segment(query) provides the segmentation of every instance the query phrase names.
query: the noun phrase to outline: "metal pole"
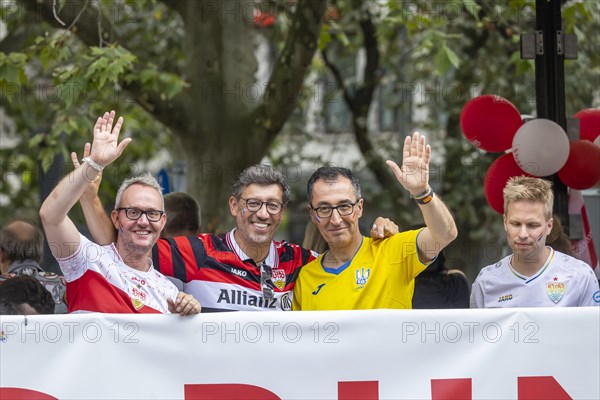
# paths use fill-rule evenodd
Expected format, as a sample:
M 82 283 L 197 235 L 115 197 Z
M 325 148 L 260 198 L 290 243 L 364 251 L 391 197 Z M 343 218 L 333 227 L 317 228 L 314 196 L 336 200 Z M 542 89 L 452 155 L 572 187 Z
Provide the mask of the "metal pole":
M 538 53 L 535 59 L 536 101 L 538 117 L 548 119 L 558 123 L 566 132 L 567 124 L 565 107 L 564 50 L 561 14 L 561 2 L 557 0 L 536 0 L 536 29 L 541 35 L 543 42 L 543 54 Z M 569 223 L 567 186 L 555 175 L 546 178 L 553 182 L 554 198 L 554 214 L 560 216 L 563 226 L 568 230 Z

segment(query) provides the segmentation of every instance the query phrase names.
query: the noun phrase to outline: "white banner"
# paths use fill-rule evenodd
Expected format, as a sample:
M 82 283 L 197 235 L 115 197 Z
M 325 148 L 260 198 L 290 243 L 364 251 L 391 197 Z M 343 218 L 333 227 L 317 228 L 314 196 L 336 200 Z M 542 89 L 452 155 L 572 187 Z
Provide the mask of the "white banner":
M 0 398 L 79 399 L 350 399 L 531 399 L 535 398 L 574 399 L 600 399 L 600 307 L 586 308 L 466 310 L 388 310 L 329 312 L 240 312 L 207 314 L 186 318 L 173 315 L 143 315 L 91 314 L 19 317 L 3 315 L 0 319 Z

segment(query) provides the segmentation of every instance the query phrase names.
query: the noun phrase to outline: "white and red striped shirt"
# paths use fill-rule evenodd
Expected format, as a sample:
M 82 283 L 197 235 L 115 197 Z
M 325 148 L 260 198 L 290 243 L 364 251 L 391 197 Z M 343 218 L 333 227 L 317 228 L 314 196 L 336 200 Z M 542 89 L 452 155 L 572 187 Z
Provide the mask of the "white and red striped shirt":
M 159 272 L 153 268 L 152 260 L 148 258 L 148 271 L 144 272 L 129 267 L 120 256 L 114 244 L 101 246 L 80 235 L 80 241 L 79 248 L 69 257 L 57 260 L 67 282 L 68 312 L 132 313 L 169 313 L 167 299 L 175 300 L 179 291 L 175 285 Z

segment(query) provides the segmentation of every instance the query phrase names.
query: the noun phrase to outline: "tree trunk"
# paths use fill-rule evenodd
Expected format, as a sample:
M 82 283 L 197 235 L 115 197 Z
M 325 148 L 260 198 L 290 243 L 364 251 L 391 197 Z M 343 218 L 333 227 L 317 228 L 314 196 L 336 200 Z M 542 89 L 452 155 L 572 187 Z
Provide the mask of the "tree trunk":
M 253 135 L 244 119 L 250 113 L 252 104 L 248 102 L 247 87 L 254 81 L 257 64 L 254 52 L 254 32 L 251 19 L 245 18 L 246 10 L 253 6 L 248 0 L 237 0 L 225 2 L 206 1 L 202 2 L 189 1 L 184 3 L 186 19 L 184 48 L 186 55 L 185 74 L 190 83 L 189 101 L 184 104 L 188 118 L 186 130 L 176 132 L 182 145 L 187 166 L 187 191 L 201 203 L 204 230 L 212 231 L 229 225 L 227 201 L 232 181 L 249 160 L 255 160 L 262 156 L 244 143 Z
M 125 79 L 125 74 L 118 77 L 120 86 L 131 93 L 140 106 L 172 131 L 181 151 L 173 156 L 183 158 L 187 165 L 187 191 L 201 203 L 203 224 L 207 231 L 228 229 L 231 225 L 227 202 L 232 184 L 242 169 L 261 160 L 296 106 L 305 76 L 316 49 L 327 0 L 299 0 L 292 4 L 293 13 L 287 27 L 287 36 L 279 57 L 274 64 L 271 76 L 266 86 L 259 86 L 255 76 L 257 65 L 255 51 L 254 0 L 188 0 L 168 1 L 163 3 L 181 15 L 183 22 L 182 50 L 185 54 L 184 67 L 179 71 L 190 87 L 169 100 L 144 86 L 144 82 L 133 73 Z M 57 3 L 51 0 L 19 0 L 30 14 L 41 17 L 59 30 L 73 24 L 73 31 L 86 46 L 99 46 L 98 28 L 102 26 L 102 43 L 120 44 L 135 55 L 136 48 L 129 48 L 130 42 L 122 39 L 108 15 L 104 15 L 98 7 L 93 8 L 93 16 L 86 18 L 76 18 L 81 10 L 86 11 L 90 2 L 79 0 L 67 0 L 60 11 L 66 25 L 61 25 L 54 16 Z M 136 68 L 152 62 L 137 54 Z

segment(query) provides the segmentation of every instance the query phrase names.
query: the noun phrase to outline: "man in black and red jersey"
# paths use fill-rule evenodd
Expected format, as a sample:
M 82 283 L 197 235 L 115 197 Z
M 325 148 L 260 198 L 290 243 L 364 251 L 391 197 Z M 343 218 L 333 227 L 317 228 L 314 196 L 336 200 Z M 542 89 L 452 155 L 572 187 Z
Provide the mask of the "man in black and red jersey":
M 255 310 L 291 310 L 291 293 L 300 268 L 315 257 L 310 251 L 290 243 L 273 241 L 290 197 L 290 190 L 282 174 L 265 164 L 251 166 L 243 171 L 234 185 L 229 201 L 230 211 L 236 221 L 236 227 L 224 235 L 201 234 L 196 237 L 178 237 L 159 240 L 153 251 L 154 264 L 160 271 L 183 281 L 186 290 L 198 296 L 204 311 Z
M 179 279 L 184 283 L 183 290 L 200 301 L 203 312 L 220 311 L 248 311 L 291 310 L 293 288 L 301 267 L 315 258 L 316 254 L 295 244 L 273 241 L 290 197 L 290 189 L 283 175 L 264 163 L 246 168 L 238 177 L 229 200 L 230 211 L 236 221 L 236 227 L 224 235 L 205 234 L 159 239 L 152 252 L 153 264 L 163 274 Z M 101 206 L 95 192 L 93 196 L 81 196 L 82 204 L 91 233 L 98 242 L 109 242 L 113 239 L 109 237 L 112 228 L 106 223 L 102 224 Z M 378 218 L 371 233 L 375 237 L 397 233 L 398 227 L 387 219 Z M 95 208 L 89 203 L 96 203 Z

